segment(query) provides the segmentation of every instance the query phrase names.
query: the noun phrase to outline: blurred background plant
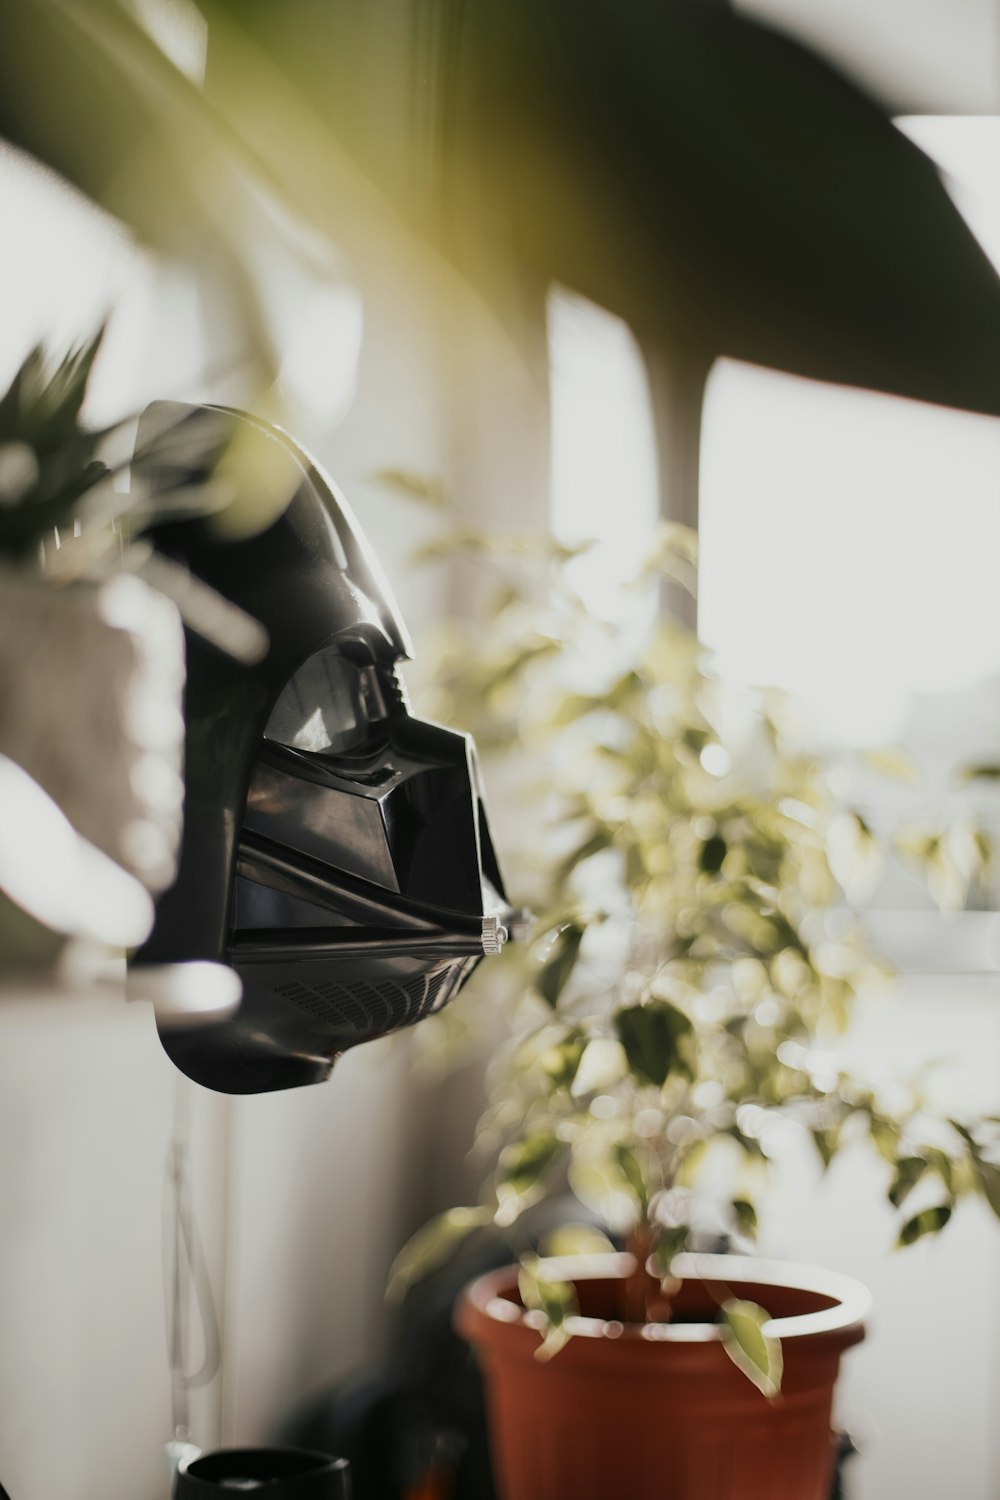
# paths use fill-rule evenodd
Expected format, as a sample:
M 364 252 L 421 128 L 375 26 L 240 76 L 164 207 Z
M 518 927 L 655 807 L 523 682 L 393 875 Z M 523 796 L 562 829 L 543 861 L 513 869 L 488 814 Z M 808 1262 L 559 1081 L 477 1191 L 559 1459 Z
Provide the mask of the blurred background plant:
M 510 1033 L 489 1065 L 490 1103 L 479 1124 L 477 1150 L 495 1163 L 481 1205 L 448 1211 L 427 1225 L 399 1254 L 391 1285 L 396 1292 L 447 1255 L 461 1237 L 492 1221 L 518 1246 L 518 1219 L 544 1195 L 570 1187 L 580 1201 L 657 1270 L 630 1288 L 632 1317 L 666 1316 L 660 1283 L 678 1252 L 727 1244 L 747 1250 L 755 1238 L 758 1201 L 787 1136 L 808 1134 L 825 1168 L 844 1147 L 866 1137 L 885 1161 L 887 1197 L 898 1212 L 898 1243 L 906 1246 L 945 1227 L 959 1197 L 979 1193 L 1000 1216 L 1000 1119 L 950 1118 L 919 1081 L 883 1089 L 850 1068 L 838 1051 L 860 992 L 889 977 L 888 967 L 871 948 L 858 906 L 876 888 L 887 856 L 919 866 L 940 906 L 953 908 L 990 889 L 993 843 L 975 823 L 900 828 L 887 847 L 852 803 L 852 784 L 875 774 L 909 782 L 914 763 L 896 749 L 834 760 L 810 748 L 793 701 L 720 681 L 695 635 L 675 619 L 656 619 L 656 599 L 665 585 L 695 586 L 695 534 L 667 524 L 615 622 L 594 616 L 577 587 L 586 550 L 527 538 L 452 531 L 424 549 L 424 557 L 461 556 L 477 568 L 476 623 L 448 633 L 433 668 L 440 717 L 472 729 L 487 763 L 487 781 L 522 822 L 508 837 L 509 880 L 538 914 L 531 945 L 512 945 L 456 1010 L 468 1027 L 497 1000 Z M 548 1315 L 550 1346 L 573 1302 L 567 1289 L 538 1288 L 538 1265 L 529 1257 L 528 1297 Z
M 48 967 L 68 936 L 126 948 L 143 940 L 153 917 L 150 896 L 173 879 L 182 809 L 181 757 L 184 648 L 179 616 L 239 660 L 255 661 L 268 646 L 263 628 L 153 549 L 149 529 L 182 514 L 230 514 L 242 488 L 225 466 L 242 465 L 249 455 L 227 454 L 203 482 L 174 489 L 101 457 L 124 424 L 96 430 L 83 423 L 82 407 L 103 334 L 99 333 L 56 361 L 39 346 L 30 351 L 0 401 L 0 786 L 7 833 L 0 876 L 0 931 L 5 972 Z

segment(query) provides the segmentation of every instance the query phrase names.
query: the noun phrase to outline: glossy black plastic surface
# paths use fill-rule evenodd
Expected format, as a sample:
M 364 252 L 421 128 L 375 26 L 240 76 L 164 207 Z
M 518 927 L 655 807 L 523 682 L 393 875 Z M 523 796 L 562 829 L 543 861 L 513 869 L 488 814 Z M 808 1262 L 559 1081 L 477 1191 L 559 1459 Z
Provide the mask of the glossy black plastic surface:
M 305 1449 L 229 1449 L 203 1455 L 182 1465 L 175 1484 L 174 1500 L 218 1500 L 237 1493 L 259 1494 L 262 1500 L 351 1500 L 352 1494 L 348 1462 L 344 1459 Z
M 178 491 L 209 476 L 222 450 L 236 438 L 281 479 L 291 498 L 283 514 L 264 531 L 243 541 L 221 541 L 213 520 L 186 520 L 158 530 L 158 547 L 266 626 L 271 649 L 255 667 L 242 666 L 188 631 L 185 829 L 178 881 L 160 902 L 154 932 L 136 962 L 155 963 L 202 959 L 229 962 L 243 979 L 244 998 L 237 1016 L 220 1024 L 162 1032 L 163 1044 L 179 1067 L 198 1082 L 226 1092 L 257 1092 L 320 1081 L 344 1049 L 415 1022 L 448 1002 L 485 952 L 497 950 L 509 912 L 488 826 L 474 746 L 467 736 L 411 716 L 396 672 L 410 648 L 404 626 L 346 502 L 287 435 L 233 411 L 158 403 L 141 420 L 135 468 L 154 486 Z

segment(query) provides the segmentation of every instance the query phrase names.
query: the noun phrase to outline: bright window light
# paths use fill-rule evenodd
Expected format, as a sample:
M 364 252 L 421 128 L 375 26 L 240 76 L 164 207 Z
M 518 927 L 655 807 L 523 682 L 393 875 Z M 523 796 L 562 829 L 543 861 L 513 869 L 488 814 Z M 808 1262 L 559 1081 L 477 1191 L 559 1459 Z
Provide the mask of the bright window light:
M 575 580 L 593 613 L 612 620 L 634 611 L 635 598 L 622 597 L 621 584 L 631 578 L 651 545 L 659 512 L 658 475 L 654 430 L 645 366 L 635 338 L 624 321 L 578 296 L 556 288 L 549 297 L 548 318 L 552 438 L 551 455 L 551 521 L 555 536 L 569 546 L 593 538 L 597 544 L 575 563 Z
M 710 375 L 703 416 L 699 630 L 725 671 L 746 680 L 789 688 L 811 703 L 826 734 L 846 742 L 870 742 L 901 734 L 913 694 L 969 689 L 1000 668 L 1000 598 L 995 575 L 1000 548 L 1000 422 L 912 402 L 808 381 L 722 360 Z
M 131 232 L 52 172 L 21 152 L 0 142 L 0 202 L 5 230 L 0 241 L 0 325 L 4 329 L 0 356 L 0 390 L 4 390 L 31 347 L 41 342 L 56 359 L 74 345 L 93 336 L 103 321 L 109 320 L 104 344 L 89 387 L 85 415 L 97 427 L 130 416 L 154 397 L 169 393 L 200 377 L 205 364 L 201 309 L 192 273 L 159 261 L 138 246 Z
M 873 393 L 827 385 L 724 360 L 715 365 L 706 392 L 702 439 L 699 631 L 725 671 L 748 681 L 784 686 L 810 702 L 821 730 L 842 743 L 871 743 L 903 736 L 915 694 L 967 691 L 1000 671 L 1000 592 L 996 583 L 1000 541 L 1000 421 Z M 953 192 L 985 242 L 1000 228 L 1000 120 L 906 120 L 906 129 L 947 168 Z M 1000 260 L 1000 235 L 992 243 Z

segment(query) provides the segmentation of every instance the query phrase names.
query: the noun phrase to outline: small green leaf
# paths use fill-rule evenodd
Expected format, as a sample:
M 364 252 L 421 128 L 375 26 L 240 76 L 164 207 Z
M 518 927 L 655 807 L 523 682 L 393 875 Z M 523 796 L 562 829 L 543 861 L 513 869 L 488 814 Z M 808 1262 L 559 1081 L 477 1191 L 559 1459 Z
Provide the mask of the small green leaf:
M 750 1238 L 755 1237 L 758 1229 L 758 1218 L 755 1206 L 747 1199 L 733 1199 L 731 1204 L 738 1231 Z
M 541 1313 L 545 1322 L 542 1344 L 535 1350 L 535 1358 L 542 1361 L 552 1358 L 568 1341 L 570 1335 L 565 1326 L 567 1319 L 578 1311 L 575 1291 L 571 1283 L 550 1278 L 545 1274 L 543 1262 L 531 1255 L 522 1261 L 518 1276 L 518 1288 L 522 1301 L 527 1309 Z
M 735 1364 L 768 1399 L 773 1399 L 780 1393 L 783 1363 L 781 1341 L 763 1332 L 770 1315 L 756 1303 L 739 1299 L 729 1299 L 721 1308 L 724 1320 L 724 1347 Z
M 928 1169 L 929 1163 L 923 1158 L 911 1156 L 899 1159 L 896 1164 L 895 1174 L 888 1193 L 889 1199 L 895 1208 L 899 1208 L 905 1199 L 920 1180 Z
M 955 774 L 958 781 L 967 783 L 979 780 L 985 781 L 1000 782 L 1000 765 L 993 763 L 979 763 L 960 768 Z
M 983 1160 L 977 1156 L 975 1162 L 976 1175 L 983 1194 L 996 1216 L 1000 1219 L 1000 1167 L 994 1163 Z
M 881 1156 L 895 1167 L 900 1141 L 900 1127 L 896 1122 L 884 1116 L 871 1112 L 869 1128 L 870 1138 Z
M 824 1171 L 829 1167 L 839 1147 L 839 1129 L 832 1129 L 814 1128 L 811 1133 L 816 1149 L 821 1161 Z
M 546 1050 L 541 1059 L 541 1067 L 555 1088 L 570 1087 L 576 1077 L 580 1062 L 587 1045 L 586 1035 L 578 1028 L 572 1028 L 565 1037 Z
M 888 746 L 863 752 L 863 759 L 871 768 L 888 777 L 917 786 L 923 778 L 920 764 L 908 750 L 899 746 Z
M 615 1162 L 636 1198 L 644 1215 L 649 1201 L 645 1179 L 639 1159 L 633 1148 L 625 1142 L 617 1142 L 612 1149 Z
M 691 1231 L 687 1223 L 660 1228 L 652 1253 L 653 1260 L 662 1281 L 671 1276 L 671 1267 L 675 1256 L 683 1252 L 687 1247 Z
M 714 875 L 720 871 L 728 851 L 725 839 L 719 833 L 709 837 L 702 843 L 698 858 L 699 867 L 702 872 Z
M 525 1193 L 537 1183 L 561 1149 L 561 1144 L 552 1132 L 537 1131 L 508 1146 L 501 1153 L 499 1164 L 500 1179 L 518 1195 Z
M 559 641 L 547 637 L 539 636 L 502 663 L 492 675 L 487 687 L 487 693 L 492 694 L 516 678 L 535 661 L 558 652 L 561 648 Z
M 897 1244 L 901 1247 L 911 1245 L 924 1236 L 939 1232 L 948 1222 L 952 1214 L 952 1209 L 946 1204 L 924 1210 L 906 1222 L 900 1231 Z
M 397 1254 L 390 1269 L 385 1295 L 387 1302 L 400 1302 L 412 1283 L 421 1279 L 446 1261 L 457 1246 L 468 1234 L 490 1222 L 492 1215 L 490 1209 L 483 1207 L 456 1207 L 436 1216 L 414 1234 Z
M 692 1023 L 683 1012 L 666 1000 L 651 1000 L 647 1004 L 620 1009 L 615 1017 L 615 1024 L 632 1072 L 639 1081 L 662 1087 L 671 1074 L 675 1073 L 690 1079 L 694 1075 L 692 1055 L 694 1034 Z
M 534 988 L 545 1002 L 555 1010 L 560 997 L 576 965 L 579 956 L 584 930 L 579 922 L 570 922 L 561 928 L 549 953 L 534 979 Z
M 371 482 L 387 487 L 408 498 L 437 509 L 446 509 L 449 504 L 449 498 L 446 490 L 440 481 L 430 477 L 417 474 L 401 468 L 389 467 L 378 470 L 371 476 Z
M 612 831 L 608 826 L 597 824 L 586 838 L 558 863 L 555 873 L 557 881 L 563 881 L 581 864 L 586 860 L 610 847 L 613 841 Z

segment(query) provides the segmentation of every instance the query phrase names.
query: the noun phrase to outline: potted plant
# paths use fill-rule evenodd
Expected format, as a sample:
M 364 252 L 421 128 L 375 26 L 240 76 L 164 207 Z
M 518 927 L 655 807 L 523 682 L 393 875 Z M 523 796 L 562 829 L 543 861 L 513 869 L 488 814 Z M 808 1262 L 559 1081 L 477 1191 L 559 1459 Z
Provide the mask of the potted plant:
M 511 1037 L 491 1066 L 491 1098 L 479 1135 L 496 1162 L 481 1204 L 448 1211 L 417 1234 L 396 1260 L 391 1286 L 399 1290 L 484 1224 L 500 1224 L 517 1247 L 520 1215 L 544 1194 L 569 1186 L 625 1245 L 625 1252 L 572 1261 L 523 1254 L 521 1265 L 476 1281 L 459 1302 L 456 1325 L 478 1350 L 487 1386 L 497 1479 L 504 1500 L 661 1493 L 675 1500 L 826 1500 L 834 1464 L 829 1408 L 841 1352 L 862 1337 L 865 1294 L 853 1282 L 754 1260 L 755 1204 L 784 1132 L 808 1133 L 825 1166 L 846 1143 L 866 1135 L 886 1160 L 902 1246 L 945 1227 L 958 1197 L 979 1192 L 999 1214 L 998 1122 L 941 1118 L 916 1086 L 891 1104 L 837 1061 L 836 1048 L 860 988 L 884 973 L 848 900 L 876 878 L 882 853 L 866 819 L 847 802 L 829 765 L 797 738 L 788 704 L 720 682 L 693 634 L 671 619 L 655 625 L 647 591 L 665 578 L 694 583 L 694 537 L 669 526 L 632 595 L 631 622 L 597 620 L 577 586 L 580 562 L 570 549 L 455 535 L 430 550 L 463 552 L 500 575 L 476 640 L 464 634 L 437 666 L 445 714 L 470 725 L 483 751 L 505 763 L 509 807 L 530 809 L 519 858 L 507 857 L 538 916 L 535 937 L 482 977 L 502 990 Z M 991 859 L 988 839 L 974 832 L 948 890 L 980 880 Z M 936 872 L 943 840 L 908 833 L 899 848 Z M 699 1254 L 725 1245 L 739 1254 Z
M 220 485 L 158 493 L 134 476 L 126 489 L 120 484 L 131 458 L 110 462 L 109 448 L 129 437 L 128 423 L 94 432 L 81 416 L 87 384 L 101 341 L 99 334 L 58 361 L 38 347 L 30 352 L 0 400 L 0 816 L 5 836 L 0 849 L 0 949 L 5 974 L 48 969 L 70 936 L 120 948 L 137 945 L 152 923 L 152 898 L 173 880 L 181 826 L 184 640 L 176 597 L 226 649 L 254 660 L 267 645 L 258 626 L 213 595 L 207 610 L 195 582 L 152 549 L 147 530 L 166 516 L 219 503 Z

